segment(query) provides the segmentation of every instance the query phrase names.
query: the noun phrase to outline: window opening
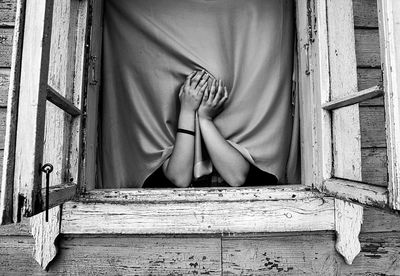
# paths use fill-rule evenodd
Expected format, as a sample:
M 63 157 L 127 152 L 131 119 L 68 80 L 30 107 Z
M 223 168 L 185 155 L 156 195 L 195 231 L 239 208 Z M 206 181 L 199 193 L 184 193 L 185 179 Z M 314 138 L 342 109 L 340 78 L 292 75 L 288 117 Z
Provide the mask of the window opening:
M 223 137 L 226 146 L 238 153 L 245 162 L 250 164 L 247 184 L 256 185 L 260 176 L 264 176 L 264 183 L 274 183 L 275 176 L 283 183 L 299 183 L 299 151 L 297 114 L 293 106 L 296 100 L 292 93 L 294 49 L 294 1 L 249 1 L 244 6 L 243 1 L 203 3 L 188 3 L 177 1 L 173 4 L 160 1 L 124 1 L 118 2 L 105 0 L 104 5 L 104 22 L 102 72 L 102 88 L 99 108 L 100 112 L 98 188 L 130 188 L 141 187 L 146 178 L 157 184 L 165 172 L 162 168 L 169 159 L 176 145 L 182 105 L 179 97 L 180 89 L 187 75 L 194 71 L 204 70 L 209 76 L 207 87 L 211 93 L 212 79 L 221 79 L 229 94 L 222 111 L 213 121 L 218 133 Z M 193 168 L 182 163 L 180 175 L 189 167 L 198 180 L 191 183 L 195 186 L 220 186 L 222 181 L 218 175 L 210 172 L 219 165 L 208 162 L 214 157 L 210 150 L 219 150 L 207 144 L 198 111 L 194 116 L 194 123 L 185 128 L 195 132 L 194 137 L 186 133 L 180 134 L 186 139 L 193 139 Z

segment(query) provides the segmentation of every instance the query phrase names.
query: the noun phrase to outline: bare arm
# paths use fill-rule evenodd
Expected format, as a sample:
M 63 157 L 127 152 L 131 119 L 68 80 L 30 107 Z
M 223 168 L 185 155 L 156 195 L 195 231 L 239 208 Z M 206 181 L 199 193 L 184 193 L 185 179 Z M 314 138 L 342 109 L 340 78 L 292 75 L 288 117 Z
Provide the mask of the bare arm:
M 213 164 L 223 179 L 231 186 L 240 186 L 245 182 L 250 166 L 247 160 L 233 147 L 229 144 L 221 134 L 215 125 L 213 119 L 221 110 L 224 104 L 228 98 L 228 94 L 226 88 L 222 89 L 221 81 L 218 81 L 218 88 L 216 82 L 214 81 L 210 90 L 206 89 L 202 102 L 199 108 L 199 120 L 201 132 L 209 154 Z
M 188 187 L 192 179 L 194 158 L 194 136 L 186 133 L 177 132 L 176 139 L 173 151 L 169 159 L 166 160 L 163 165 L 163 171 L 167 178 L 177 186 L 180 187 Z M 181 89 L 180 96 L 181 106 L 178 123 L 178 128 L 187 130 L 194 131 L 195 113 L 200 104 L 207 85 L 207 79 L 208 75 L 203 75 L 204 72 L 195 72 L 190 75 L 187 78 Z

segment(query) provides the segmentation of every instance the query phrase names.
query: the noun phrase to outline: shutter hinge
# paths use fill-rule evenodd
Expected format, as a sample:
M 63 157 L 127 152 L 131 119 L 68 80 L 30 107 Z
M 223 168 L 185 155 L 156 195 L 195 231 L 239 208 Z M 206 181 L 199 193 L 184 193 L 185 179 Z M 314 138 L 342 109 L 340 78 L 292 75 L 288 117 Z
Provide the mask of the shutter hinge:
M 96 73 L 97 73 L 96 69 L 97 61 L 97 57 L 92 55 L 90 55 L 89 58 L 89 69 L 90 79 L 89 84 L 92 85 L 96 85 L 98 82 Z

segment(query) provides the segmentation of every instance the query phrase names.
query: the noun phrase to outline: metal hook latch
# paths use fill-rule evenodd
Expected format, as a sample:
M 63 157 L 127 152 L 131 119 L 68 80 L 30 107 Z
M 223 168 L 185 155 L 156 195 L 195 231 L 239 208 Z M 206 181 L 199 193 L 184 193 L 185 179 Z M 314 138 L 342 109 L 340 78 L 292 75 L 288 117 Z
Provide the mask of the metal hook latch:
M 48 218 L 49 202 L 49 192 L 50 178 L 50 174 L 53 170 L 53 165 L 49 163 L 45 163 L 41 168 L 41 172 L 44 172 L 46 175 L 46 208 L 45 212 L 46 212 L 45 218 L 46 222 L 48 222 Z

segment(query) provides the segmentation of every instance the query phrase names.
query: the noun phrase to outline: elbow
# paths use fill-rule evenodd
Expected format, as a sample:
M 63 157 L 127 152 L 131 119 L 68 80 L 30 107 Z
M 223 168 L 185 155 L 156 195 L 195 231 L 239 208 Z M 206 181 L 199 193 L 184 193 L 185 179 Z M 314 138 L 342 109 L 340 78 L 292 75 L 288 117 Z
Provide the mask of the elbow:
M 180 188 L 185 188 L 189 187 L 191 181 L 191 177 L 186 177 L 178 174 L 174 174 L 168 173 L 166 175 L 167 179 L 173 183 L 176 186 Z
M 244 175 L 235 175 L 237 176 L 228 177 L 230 178 L 225 181 L 231 186 L 234 187 L 238 187 L 242 186 L 245 182 L 246 180 L 246 176 Z

